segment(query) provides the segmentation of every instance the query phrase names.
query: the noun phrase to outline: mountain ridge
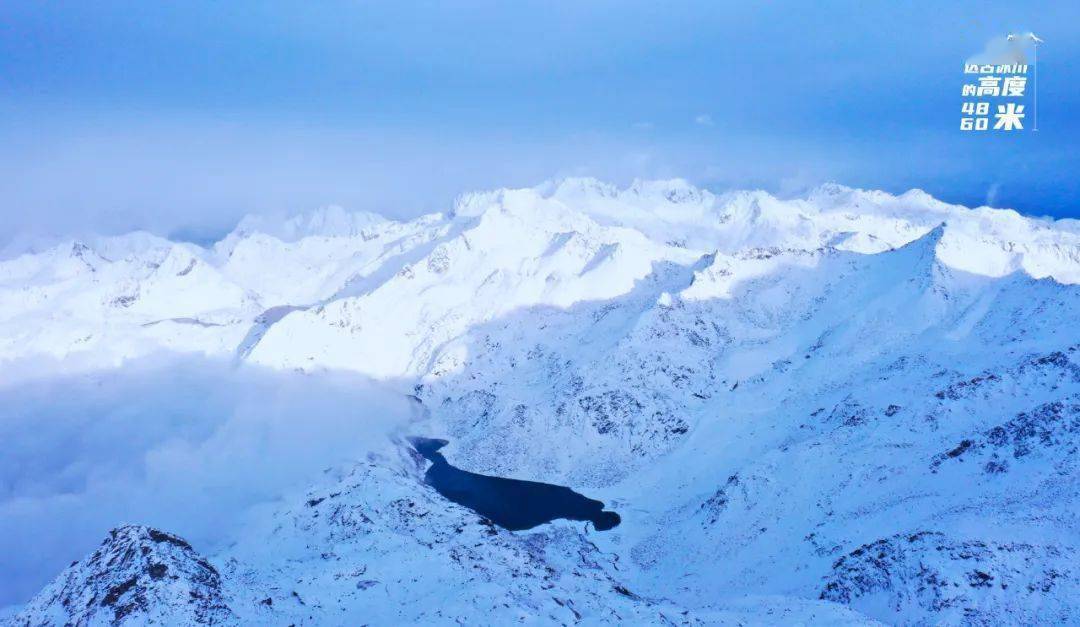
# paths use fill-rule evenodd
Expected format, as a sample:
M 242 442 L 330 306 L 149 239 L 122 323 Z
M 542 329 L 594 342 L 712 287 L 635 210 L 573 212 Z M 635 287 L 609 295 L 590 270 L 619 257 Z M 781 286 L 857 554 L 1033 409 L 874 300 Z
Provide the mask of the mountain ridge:
M 1011 211 L 948 206 L 916 190 L 897 196 L 827 184 L 794 201 L 755 191 L 715 195 L 680 181 L 637 182 L 623 190 L 591 179 L 569 179 L 532 188 L 463 194 L 450 211 L 403 223 L 329 211 L 280 224 L 250 221 L 210 249 L 135 236 L 94 253 L 93 242 L 0 263 L 0 365 L 46 356 L 102 369 L 155 351 L 192 352 L 312 376 L 341 370 L 366 375 L 416 399 L 424 414 L 407 426 L 410 435 L 446 439 L 446 459 L 468 471 L 583 488 L 618 511 L 624 523 L 603 533 L 560 521 L 518 535 L 491 527 L 422 484 L 423 461 L 401 440 L 385 441 L 371 457 L 326 475 L 305 500 L 290 503 L 211 560 L 223 574 L 222 595 L 239 622 L 334 622 L 366 610 L 375 622 L 532 619 L 565 622 L 669 621 L 676 624 L 818 620 L 867 624 L 979 623 L 990 607 L 1022 623 L 1040 598 L 1063 620 L 1073 620 L 1078 573 L 1063 566 L 1080 544 L 1080 479 L 1074 455 L 1080 380 L 1080 222 L 1026 218 Z M 370 593 L 391 581 L 412 583 L 385 593 L 391 600 L 367 606 Z M 450 588 L 466 591 L 460 604 L 439 596 Z M 39 596 L 32 616 L 58 609 Z M 869 547 L 879 547 L 890 559 L 871 560 Z M 1044 590 L 1039 583 L 1053 570 L 1055 583 Z

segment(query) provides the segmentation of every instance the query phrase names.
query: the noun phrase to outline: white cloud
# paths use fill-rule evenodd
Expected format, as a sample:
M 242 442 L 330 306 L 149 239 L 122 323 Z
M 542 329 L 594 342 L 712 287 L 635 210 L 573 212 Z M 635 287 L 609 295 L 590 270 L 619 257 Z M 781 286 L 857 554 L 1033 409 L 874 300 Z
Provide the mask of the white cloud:
M 0 458 L 0 581 L 0 605 L 24 601 L 71 562 L 93 549 L 110 528 L 125 523 L 147 523 L 180 534 L 201 550 L 211 550 L 230 537 L 252 508 L 307 485 L 325 468 L 358 457 L 383 442 L 392 429 L 406 420 L 410 410 L 407 400 L 355 377 L 342 375 L 312 376 L 233 367 L 228 362 L 172 358 L 136 361 L 114 372 L 70 375 L 0 386 L 0 442 L 12 443 Z
M 1027 49 L 1031 46 L 1031 42 L 1027 34 L 1015 34 L 1014 39 L 1010 41 L 1006 35 L 991 38 L 985 45 L 982 51 L 967 59 L 965 63 L 988 64 L 1023 64 L 1028 63 L 1027 54 Z
M 710 115 L 706 114 L 700 114 L 694 118 L 695 123 L 699 125 L 706 126 L 714 126 L 714 121 Z

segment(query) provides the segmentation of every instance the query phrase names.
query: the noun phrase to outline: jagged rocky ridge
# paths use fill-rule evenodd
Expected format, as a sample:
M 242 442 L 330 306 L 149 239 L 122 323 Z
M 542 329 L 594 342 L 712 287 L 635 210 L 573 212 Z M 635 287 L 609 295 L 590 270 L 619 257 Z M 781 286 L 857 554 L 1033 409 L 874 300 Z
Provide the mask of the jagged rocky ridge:
M 703 621 L 882 620 L 892 623 L 981 623 L 997 615 L 1028 623 L 1039 606 L 1066 621 L 1076 613 L 1076 570 L 1061 567 L 1077 546 L 1076 409 L 1080 385 L 1078 306 L 1080 228 L 1075 221 L 1034 220 L 1006 211 L 948 206 L 917 191 L 898 196 L 828 185 L 791 202 L 753 191 L 716 196 L 680 182 L 642 182 L 621 190 L 588 179 L 465 196 L 452 212 L 402 223 L 329 211 L 274 225 L 252 219 L 209 250 L 138 234 L 67 246 L 0 263 L 0 360 L 50 355 L 89 369 L 154 350 L 197 351 L 277 368 L 358 370 L 420 397 L 431 414 L 416 430 L 452 441 L 446 452 L 460 466 L 481 472 L 581 486 L 619 508 L 625 522 L 613 532 L 586 534 L 562 522 L 522 535 L 493 529 L 427 490 L 401 446 L 361 464 L 286 511 L 227 555 L 210 557 L 222 572 L 229 614 L 242 623 L 336 622 L 358 613 L 375 622 L 481 620 Z M 466 591 L 460 603 L 422 604 L 449 589 Z M 968 586 L 972 570 L 989 574 L 998 587 Z M 1055 585 L 1027 590 L 1053 569 Z M 867 563 L 873 546 L 888 557 Z M 367 591 L 387 590 L 375 605 Z
M 178 624 L 219 624 L 235 618 L 222 597 L 222 582 L 218 570 L 181 538 L 159 530 L 142 526 L 124 526 L 112 530 L 99 548 L 87 557 L 70 565 L 56 580 L 42 591 L 12 622 L 17 625 Z

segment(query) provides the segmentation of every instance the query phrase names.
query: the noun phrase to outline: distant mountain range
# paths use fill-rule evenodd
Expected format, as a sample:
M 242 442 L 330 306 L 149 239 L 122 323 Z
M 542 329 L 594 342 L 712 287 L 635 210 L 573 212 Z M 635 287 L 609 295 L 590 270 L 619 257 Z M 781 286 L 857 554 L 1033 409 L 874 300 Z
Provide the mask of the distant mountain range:
M 623 523 L 602 533 L 581 522 L 560 521 L 512 533 L 443 498 L 422 481 L 427 462 L 402 437 L 387 442 L 368 458 L 330 472 L 301 499 L 282 507 L 219 554 L 205 555 L 169 531 L 130 525 L 113 530 L 99 549 L 71 566 L 7 622 L 14 624 L 508 624 L 518 622 L 653 624 L 1015 624 L 1080 622 L 1080 237 L 1080 221 L 1035 219 L 1006 210 L 950 206 L 916 190 L 899 196 L 827 184 L 794 201 L 759 192 L 710 193 L 678 180 L 638 182 L 622 190 L 591 179 L 570 179 L 533 188 L 468 194 L 448 212 L 401 222 L 329 208 L 281 221 L 250 217 L 208 249 L 143 233 L 81 241 L 0 262 L 0 364 L 51 363 L 58 369 L 99 369 L 162 351 L 200 354 L 311 374 L 341 370 L 367 375 L 415 398 L 424 410 L 409 434 L 450 440 L 442 452 L 456 466 L 480 473 L 572 486 L 618 510 Z

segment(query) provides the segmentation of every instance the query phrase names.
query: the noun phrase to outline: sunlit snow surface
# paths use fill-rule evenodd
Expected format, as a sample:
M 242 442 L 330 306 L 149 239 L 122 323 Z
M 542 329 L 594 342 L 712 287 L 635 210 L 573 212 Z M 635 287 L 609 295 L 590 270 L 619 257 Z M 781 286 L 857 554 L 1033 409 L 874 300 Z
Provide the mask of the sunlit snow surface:
M 364 437 L 363 455 L 309 480 L 311 489 L 259 507 L 243 526 L 193 551 L 155 550 L 150 532 L 131 529 L 68 570 L 31 603 L 17 622 L 64 616 L 108 623 L 125 607 L 124 619 L 329 624 L 424 622 L 765 622 L 1014 623 L 1079 621 L 1077 445 L 1080 428 L 1080 222 L 1036 220 L 1008 211 L 945 205 L 916 190 L 899 196 L 829 185 L 797 200 L 780 200 L 759 191 L 715 195 L 678 181 L 640 182 L 622 190 L 586 178 L 537 187 L 466 195 L 449 212 L 404 223 L 329 208 L 277 224 L 253 217 L 208 250 L 143 234 L 74 242 L 0 263 L 0 366 L 8 399 L 58 377 L 88 377 L 173 354 L 307 377 L 362 377 L 414 399 L 402 426 Z M 427 463 L 406 445 L 405 433 L 451 440 L 446 455 L 471 472 L 578 487 L 620 513 L 623 524 L 602 534 L 567 520 L 512 534 L 447 501 L 422 482 Z M 151 577 L 150 564 L 108 604 L 75 611 L 63 601 L 92 588 L 103 598 L 123 584 L 95 567 L 103 555 L 142 546 L 176 564 L 177 580 Z M 177 585 L 215 603 L 183 604 Z M 93 544 L 70 547 L 70 561 L 93 551 Z M 207 559 L 221 577 L 206 577 L 198 559 Z M 57 464 L 64 463 L 64 440 L 57 435 Z

